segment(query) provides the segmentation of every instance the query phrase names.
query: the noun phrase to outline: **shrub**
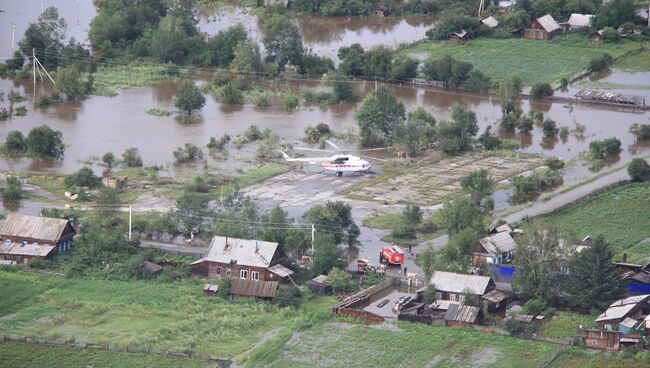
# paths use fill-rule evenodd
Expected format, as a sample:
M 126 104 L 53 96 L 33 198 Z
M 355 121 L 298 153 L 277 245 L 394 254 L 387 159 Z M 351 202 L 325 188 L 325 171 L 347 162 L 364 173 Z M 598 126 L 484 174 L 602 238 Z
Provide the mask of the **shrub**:
M 12 176 L 8 176 L 6 180 L 5 186 L 2 192 L 2 197 L 3 201 L 18 201 L 23 198 L 22 184 L 19 178 Z
M 349 273 L 337 268 L 333 268 L 329 273 L 328 277 L 328 281 L 332 287 L 333 291 L 336 292 L 352 291 L 356 289 L 356 284 Z
M 262 139 L 255 155 L 259 158 L 265 158 L 270 159 L 279 157 L 280 153 L 280 138 L 276 133 L 270 132 Z
M 207 144 L 207 148 L 211 150 L 221 150 L 225 149 L 227 145 L 231 140 L 231 136 L 227 133 L 226 132 L 223 136 L 218 139 L 214 138 L 216 137 L 211 137 L 209 143 Z
M 564 161 L 558 158 L 554 157 L 548 157 L 550 158 L 546 158 L 544 163 L 549 169 L 557 171 L 563 169 L 565 165 Z
M 607 54 L 603 54 L 603 55 L 592 58 L 589 65 L 588 70 L 591 72 L 599 72 L 608 69 L 613 63 L 613 59 L 611 55 Z
M 604 140 L 596 141 L 592 141 L 589 146 L 589 150 L 592 158 L 594 159 L 601 160 L 611 156 L 618 155 L 621 151 L 621 141 L 616 138 L 609 138 Z
M 19 131 L 10 131 L 7 136 L 4 144 L 2 148 L 4 153 L 10 155 L 22 155 L 26 153 L 27 149 L 26 141 L 24 135 Z
M 173 153 L 176 163 L 182 163 L 199 160 L 203 158 L 203 153 L 200 148 L 190 143 L 186 143 L 185 145 L 177 148 Z
M 558 135 L 559 129 L 556 122 L 550 119 L 545 119 L 542 126 L 543 133 L 545 137 L 554 137 Z
M 273 302 L 277 306 L 282 308 L 287 307 L 299 307 L 302 301 L 302 294 L 301 290 L 297 287 L 293 285 L 281 285 L 278 290 Z
M 650 179 L 650 166 L 645 159 L 639 158 L 634 158 L 630 163 L 628 167 L 628 173 L 633 181 L 644 181 Z
M 603 35 L 602 35 L 604 43 L 614 43 L 619 41 L 620 40 L 620 36 L 616 30 L 611 27 L 606 27 L 604 28 L 603 29 Z
M 82 187 L 95 188 L 101 184 L 101 178 L 95 175 L 91 168 L 83 167 L 73 174 L 66 176 L 64 180 L 64 183 L 67 188 L 78 187 Z
M 547 83 L 537 83 L 532 86 L 530 93 L 530 97 L 533 99 L 536 99 L 548 97 L 553 96 L 554 91 L 551 85 Z
M 303 141 L 310 144 L 315 144 L 320 142 L 324 139 L 331 137 L 334 134 L 328 124 L 323 123 L 319 123 L 314 127 L 310 126 L 305 129 L 305 136 L 303 137 Z
M 281 103 L 284 109 L 288 111 L 292 111 L 296 109 L 299 105 L 300 101 L 300 98 L 296 95 L 292 93 L 283 93 L 281 99 Z
M 102 162 L 106 167 L 111 168 L 115 166 L 117 162 L 117 160 L 115 156 L 112 152 L 106 152 L 102 157 Z
M 522 307 L 522 310 L 523 314 L 534 315 L 534 316 L 542 314 L 542 313 L 546 307 L 546 301 L 539 299 L 532 299 L 528 301 L 527 301 L 525 305 Z
M 63 143 L 61 132 L 52 130 L 49 126 L 43 124 L 42 126 L 31 129 L 25 141 L 29 153 L 32 157 L 41 158 L 60 158 L 64 155 L 65 147 Z
M 263 138 L 262 131 L 257 126 L 253 124 L 248 127 L 245 131 L 238 135 L 235 141 L 236 144 L 241 145 L 253 142 L 262 138 Z
M 634 123 L 629 129 L 630 133 L 634 135 L 636 140 L 637 141 L 650 139 L 650 124 L 638 124 Z
M 133 147 L 124 151 L 122 155 L 122 160 L 125 166 L 130 167 L 141 167 L 143 166 L 143 162 L 138 150 L 138 148 Z
M 228 83 L 219 90 L 219 99 L 222 103 L 229 104 L 242 104 L 244 99 L 243 93 L 238 89 L 234 87 L 232 83 Z

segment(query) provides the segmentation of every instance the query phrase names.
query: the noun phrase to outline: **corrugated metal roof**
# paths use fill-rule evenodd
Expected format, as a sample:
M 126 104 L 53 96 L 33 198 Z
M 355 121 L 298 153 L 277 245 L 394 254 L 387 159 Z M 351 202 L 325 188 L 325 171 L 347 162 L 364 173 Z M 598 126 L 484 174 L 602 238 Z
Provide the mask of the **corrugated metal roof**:
M 549 13 L 545 15 L 536 19 L 539 24 L 543 27 L 545 31 L 549 33 L 554 31 L 560 29 L 560 26 Z
M 271 272 L 281 277 L 287 277 L 295 273 L 291 270 L 280 264 L 277 264 L 267 269 Z
M 10 236 L 28 238 L 55 242 L 59 240 L 69 220 L 54 218 L 33 216 L 14 214 L 10 214 L 0 228 L 0 236 Z
M 458 293 L 462 293 L 467 289 L 475 295 L 483 295 L 490 282 L 491 278 L 487 276 L 470 275 L 439 271 L 435 271 L 431 278 L 430 283 L 434 284 L 437 290 Z
M 495 289 L 484 295 L 481 297 L 491 302 L 495 303 L 499 303 L 507 299 L 507 295 Z
M 0 254 L 16 255 L 29 256 L 35 256 L 44 257 L 51 253 L 55 248 L 54 246 L 44 245 L 27 244 L 17 243 L 8 243 L 4 242 L 0 244 Z
M 619 319 L 625 317 L 637 304 L 627 304 L 627 305 L 611 307 L 596 318 L 596 322 L 602 322 L 606 321 Z
M 233 279 L 230 290 L 230 294 L 238 296 L 268 298 L 273 298 L 275 295 L 279 286 L 279 282 L 275 281 L 257 281 L 245 279 Z
M 278 248 L 278 243 L 268 242 L 256 240 L 252 240 L 215 236 L 211 241 L 207 256 L 203 258 L 203 260 L 222 263 L 231 263 L 241 265 L 268 268 Z
M 632 304 L 636 304 L 646 299 L 650 298 L 650 294 L 645 294 L 641 295 L 631 296 L 626 298 L 620 299 L 612 303 L 609 307 L 624 306 L 622 305 Z
M 480 311 L 480 308 L 472 306 L 455 304 L 450 304 L 444 319 L 448 321 L 453 321 L 469 323 L 475 323 L 477 318 Z
M 502 232 L 506 232 L 510 233 L 514 231 L 512 229 L 508 224 L 504 224 L 495 228 L 495 231 L 498 233 Z
M 582 14 L 572 13 L 568 21 L 566 22 L 572 27 L 587 27 L 589 26 L 594 15 L 586 14 Z
M 464 38 L 467 34 L 466 30 L 463 29 L 458 32 L 453 32 L 453 34 L 461 38 Z
M 514 251 L 516 247 L 516 244 L 509 232 L 503 232 L 499 232 L 490 236 L 480 239 L 479 242 L 488 253 L 493 256 L 497 256 L 501 255 L 505 253 Z
M 630 317 L 626 317 L 620 324 L 621 325 L 628 328 L 633 328 L 640 322 Z
M 499 24 L 499 22 L 492 16 L 490 16 L 480 21 L 482 22 L 482 23 L 491 29 L 496 28 Z

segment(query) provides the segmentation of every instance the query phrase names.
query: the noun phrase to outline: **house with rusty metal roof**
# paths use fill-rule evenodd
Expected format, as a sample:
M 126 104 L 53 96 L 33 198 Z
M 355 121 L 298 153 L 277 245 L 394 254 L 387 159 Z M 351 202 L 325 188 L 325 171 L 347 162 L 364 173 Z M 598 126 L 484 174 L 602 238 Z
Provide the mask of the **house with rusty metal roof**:
M 436 291 L 436 300 L 449 300 L 453 302 L 464 303 L 464 299 L 466 293 L 480 297 L 496 288 L 495 284 L 491 277 L 485 276 L 462 274 L 440 271 L 435 271 L 430 280 L 430 284 L 435 285 Z
M 288 259 L 277 243 L 264 241 L 215 236 L 211 242 L 206 256 L 191 265 L 193 273 L 205 277 L 218 279 L 229 277 L 236 279 L 259 281 L 287 281 L 294 272 L 280 264 Z
M 14 214 L 10 214 L 6 219 L 0 228 L 0 237 L 3 243 L 7 244 L 11 243 L 54 246 L 56 250 L 55 253 L 59 253 L 67 251 L 72 247 L 73 239 L 77 232 L 69 221 L 64 219 L 45 217 Z
M 550 14 L 547 14 L 534 20 L 524 31 L 524 37 L 535 40 L 549 40 L 563 31 L 561 27 Z

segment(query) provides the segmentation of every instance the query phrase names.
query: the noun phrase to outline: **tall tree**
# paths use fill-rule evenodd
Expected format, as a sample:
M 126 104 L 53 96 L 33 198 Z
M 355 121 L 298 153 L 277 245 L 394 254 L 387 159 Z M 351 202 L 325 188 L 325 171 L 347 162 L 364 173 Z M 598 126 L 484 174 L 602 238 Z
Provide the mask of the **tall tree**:
M 205 97 L 201 93 L 198 87 L 189 81 L 184 81 L 180 86 L 175 96 L 175 106 L 180 109 L 187 113 L 187 115 L 191 115 L 194 110 L 201 109 L 205 104 Z
M 264 23 L 263 30 L 263 43 L 266 50 L 266 60 L 277 64 L 280 70 L 283 70 L 286 65 L 290 64 L 298 66 L 302 66 L 303 46 L 300 31 L 297 25 L 293 23 L 289 17 L 282 15 L 274 15 Z
M 475 202 L 480 203 L 481 200 L 492 193 L 494 188 L 495 183 L 489 176 L 487 169 L 481 169 L 472 172 L 461 179 L 461 186 L 465 192 L 469 194 Z
M 441 121 L 438 125 L 438 139 L 441 149 L 448 153 L 456 153 L 468 150 L 471 146 L 472 139 L 477 133 L 479 128 L 477 122 L 475 113 L 466 108 L 457 104 L 452 107 L 452 117 L 451 122 Z
M 380 86 L 376 92 L 370 94 L 365 97 L 361 106 L 354 114 L 360 128 L 361 146 L 366 147 L 376 147 L 386 144 L 389 136 L 395 127 L 403 123 L 405 119 L 405 109 L 403 104 L 397 100 L 392 90 L 385 86 Z
M 59 65 L 59 57 L 67 32 L 67 23 L 59 14 L 58 10 L 54 7 L 50 6 L 39 16 L 36 23 L 30 23 L 23 38 L 19 43 L 20 49 L 24 55 L 32 55 L 33 48 L 39 61 L 46 67 L 55 67 Z
M 589 247 L 574 256 L 570 270 L 568 289 L 569 301 L 571 305 L 583 308 L 591 308 L 604 309 L 612 302 L 617 299 L 623 294 L 624 290 L 620 282 L 620 277 L 618 272 L 612 261 L 614 253 L 611 247 L 601 235 L 595 239 Z
M 562 267 L 568 265 L 571 252 L 568 239 L 562 237 L 556 228 L 550 227 L 546 228 L 540 223 L 533 223 L 523 227 L 524 234 L 518 237 L 514 260 L 514 264 L 517 270 L 514 285 L 527 297 L 548 300 L 562 289 L 557 277 Z
M 341 61 L 339 65 L 339 71 L 344 74 L 350 76 L 361 76 L 364 74 L 365 56 L 365 52 L 363 48 L 360 44 L 356 43 L 348 47 L 345 46 L 340 48 L 337 55 Z
M 63 143 L 61 132 L 52 130 L 49 126 L 43 124 L 42 126 L 34 128 L 28 134 L 26 141 L 26 145 L 30 155 L 36 158 L 60 158 L 64 155 L 65 147 Z
M 262 234 L 261 238 L 266 241 L 276 242 L 282 246 L 284 246 L 286 242 L 288 234 L 288 227 L 290 220 L 288 213 L 278 206 L 275 206 L 268 214 L 263 217 L 265 224 L 262 230 Z
M 502 113 L 504 116 L 515 110 L 515 103 L 520 94 L 523 87 L 523 83 L 521 79 L 517 76 L 513 76 L 508 78 L 503 79 L 499 84 L 497 90 L 497 99 L 501 107 Z
M 483 226 L 484 215 L 481 211 L 469 197 L 464 195 L 460 195 L 450 200 L 446 200 L 443 207 L 438 213 L 439 224 L 446 229 L 449 236 L 451 237 L 465 229 L 473 229 L 477 231 L 482 230 Z

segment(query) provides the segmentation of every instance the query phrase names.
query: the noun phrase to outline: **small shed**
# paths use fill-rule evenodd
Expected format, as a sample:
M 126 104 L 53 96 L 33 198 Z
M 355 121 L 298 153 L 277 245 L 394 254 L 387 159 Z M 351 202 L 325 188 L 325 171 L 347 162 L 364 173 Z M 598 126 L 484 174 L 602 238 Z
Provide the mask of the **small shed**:
M 307 282 L 308 287 L 315 295 L 327 295 L 332 293 L 332 286 L 329 284 L 327 275 L 320 275 Z
M 463 29 L 462 30 L 455 32 L 451 33 L 453 34 L 449 36 L 448 40 L 454 42 L 461 42 L 467 40 L 469 37 L 467 32 Z
M 481 23 L 490 29 L 492 29 L 496 28 L 499 24 L 499 22 L 492 16 L 490 16 L 486 18 L 481 20 Z
M 219 286 L 216 284 L 204 284 L 204 285 L 202 288 L 204 295 L 211 296 L 215 296 L 219 289 Z
M 486 308 L 489 313 L 494 313 L 505 309 L 507 304 L 508 295 L 502 292 L 495 289 L 482 296 L 483 302 L 485 304 Z
M 449 306 L 446 314 L 444 318 L 446 326 L 466 327 L 479 322 L 480 316 L 480 308 L 472 306 L 456 304 L 457 303 L 448 304 Z
M 524 37 L 535 40 L 548 40 L 552 39 L 555 35 L 559 34 L 563 31 L 561 27 L 550 14 L 547 14 L 534 20 L 530 25 L 524 32 Z
M 121 189 L 125 188 L 128 184 L 128 178 L 125 176 L 114 176 L 112 177 L 106 177 L 102 178 L 102 184 L 104 187 L 116 189 Z
M 51 257 L 55 252 L 55 247 L 48 245 L 31 244 L 25 243 L 17 243 L 8 241 L 0 243 L 0 264 L 10 265 L 23 264 L 29 264 L 32 260 L 37 258 L 44 259 Z
M 144 266 L 150 274 L 157 277 L 158 276 L 162 273 L 163 269 L 163 267 L 155 263 L 148 261 L 144 261 Z
M 237 278 L 232 280 L 231 287 L 229 293 L 233 298 L 238 298 L 245 297 L 251 298 L 266 299 L 266 300 L 274 298 L 279 287 L 279 281 L 259 281 Z
M 569 19 L 565 22 L 561 24 L 564 32 L 571 30 L 588 27 L 591 25 L 591 22 L 594 15 L 588 14 L 584 14 L 572 13 Z

